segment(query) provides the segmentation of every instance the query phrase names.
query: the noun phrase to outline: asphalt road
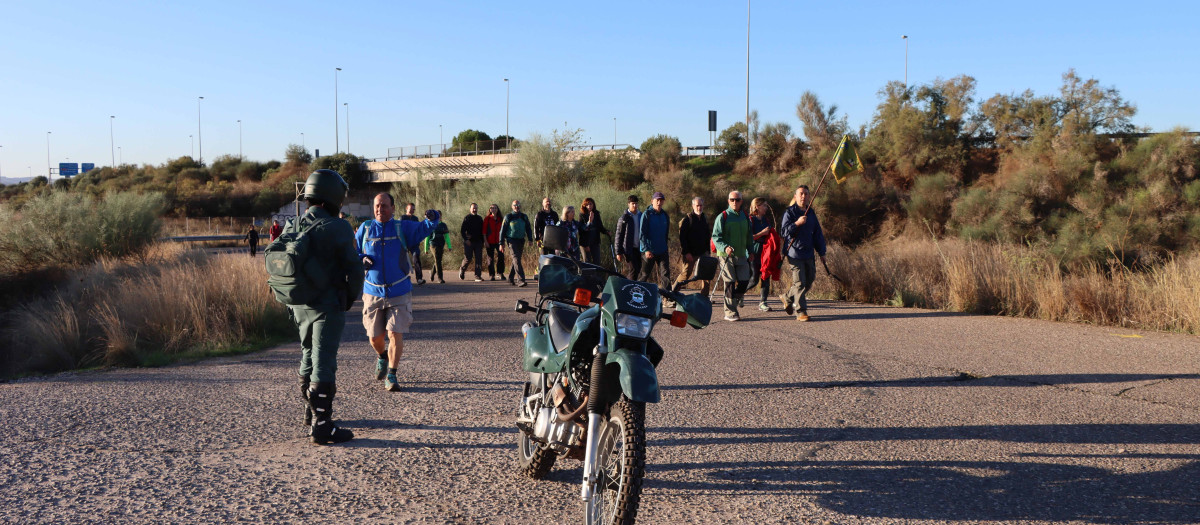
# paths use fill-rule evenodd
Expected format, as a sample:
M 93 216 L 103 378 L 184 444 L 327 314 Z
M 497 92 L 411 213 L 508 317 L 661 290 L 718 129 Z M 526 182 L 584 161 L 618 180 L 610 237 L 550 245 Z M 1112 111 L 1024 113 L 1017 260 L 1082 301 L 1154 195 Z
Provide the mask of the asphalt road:
M 664 402 L 647 407 L 648 463 L 639 523 L 814 523 L 1200 523 L 1200 341 L 1195 337 L 1089 326 L 816 301 L 809 324 L 748 307 L 741 323 L 716 322 L 705 330 L 678 329 L 661 322 L 655 333 L 668 353 L 659 370 Z M 454 274 L 449 284 L 421 286 L 415 296 L 416 321 L 402 363 L 403 392 L 389 394 L 373 378 L 373 359 L 355 309 L 342 347 L 336 417 L 358 437 L 344 446 L 316 447 L 304 438 L 295 377 L 297 346 L 286 345 L 250 355 L 164 367 L 67 373 L 0 384 L 0 418 L 6 431 L 0 450 L 0 522 L 146 522 L 573 523 L 581 521 L 580 463 L 562 459 L 547 480 L 533 481 L 516 475 L 514 412 L 522 379 L 519 327 L 526 317 L 510 311 L 516 298 L 532 298 L 534 287 L 518 289 L 499 282 L 459 282 Z

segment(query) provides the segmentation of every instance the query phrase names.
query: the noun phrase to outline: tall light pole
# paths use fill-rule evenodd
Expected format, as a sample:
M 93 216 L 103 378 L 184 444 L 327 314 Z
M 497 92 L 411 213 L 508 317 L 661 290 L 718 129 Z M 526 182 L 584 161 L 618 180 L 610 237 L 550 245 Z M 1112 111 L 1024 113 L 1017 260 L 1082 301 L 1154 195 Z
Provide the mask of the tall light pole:
M 50 139 L 51 131 L 47 131 L 46 137 L 47 139 L 47 166 L 48 180 L 52 180 L 52 174 L 50 156 Z
M 338 72 L 342 70 L 340 67 L 335 69 L 335 154 L 337 153 L 340 146 L 339 141 L 340 141 L 338 125 L 337 104 L 338 106 Z
M 189 135 L 189 138 L 191 146 L 191 154 L 190 154 L 193 160 L 195 159 L 195 142 L 194 135 Z
M 306 147 L 305 136 L 304 132 L 301 132 L 302 142 L 302 147 L 306 152 Z
M 902 39 L 904 40 L 905 46 L 905 64 L 904 85 L 907 89 L 907 74 L 908 52 L 908 39 L 907 35 L 902 35 Z
M 746 58 L 746 113 L 745 115 L 747 131 L 747 142 L 749 145 L 751 141 L 750 126 L 749 96 L 750 82 L 750 0 L 747 0 L 747 35 Z
M 506 143 L 506 150 L 509 139 L 509 105 L 510 85 L 508 77 L 503 79 L 506 85 L 506 129 L 505 133 Z
M 348 102 L 342 104 L 345 108 L 346 117 L 347 125 L 347 153 L 350 154 L 350 122 L 349 115 Z
M 201 120 L 200 105 L 204 97 L 200 96 L 198 99 L 198 129 L 197 138 L 199 145 L 199 158 L 198 163 L 203 166 L 202 157 L 202 127 Z
M 113 121 L 115 118 L 115 116 L 110 115 L 110 155 L 112 158 L 112 165 L 115 170 L 116 165 L 115 162 L 115 156 L 114 147 L 115 145 L 113 131 Z
M 121 147 L 117 147 L 118 153 L 118 157 L 119 163 L 123 165 L 123 152 Z
M 444 146 L 443 131 L 443 125 L 439 123 L 439 147 Z
M 613 117 L 614 131 L 614 142 L 613 140 L 614 150 L 617 143 L 617 126 L 616 121 L 617 121 L 616 117 Z
M 239 159 L 243 159 L 242 138 L 242 122 L 239 118 L 237 121 L 239 129 Z

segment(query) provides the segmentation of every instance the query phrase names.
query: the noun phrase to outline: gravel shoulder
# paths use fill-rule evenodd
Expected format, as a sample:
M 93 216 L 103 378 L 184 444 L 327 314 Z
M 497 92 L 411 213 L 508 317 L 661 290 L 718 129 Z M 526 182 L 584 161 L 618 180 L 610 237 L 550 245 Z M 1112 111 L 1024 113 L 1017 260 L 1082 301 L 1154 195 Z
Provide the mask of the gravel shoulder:
M 1200 523 L 1200 339 L 1193 336 L 815 300 L 810 324 L 748 307 L 741 323 L 716 322 L 705 330 L 675 329 L 662 322 L 655 333 L 668 353 L 659 370 L 664 402 L 647 407 L 648 443 L 647 472 L 640 523 L 1013 523 Z M 419 287 L 414 302 L 416 324 L 406 340 L 401 393 L 388 393 L 374 380 L 373 361 L 356 309 L 349 315 L 341 353 L 336 418 L 358 436 L 345 446 L 317 447 L 304 438 L 295 374 L 299 351 L 294 343 L 248 355 L 156 368 L 76 372 L 0 384 L 0 417 L 10 429 L 0 448 L 0 523 L 239 522 L 576 523 L 583 516 L 577 492 L 581 463 L 562 459 L 547 480 L 531 481 L 516 475 L 514 410 L 521 381 L 519 328 L 525 317 L 510 311 L 515 299 L 532 297 L 534 288 L 456 281 Z

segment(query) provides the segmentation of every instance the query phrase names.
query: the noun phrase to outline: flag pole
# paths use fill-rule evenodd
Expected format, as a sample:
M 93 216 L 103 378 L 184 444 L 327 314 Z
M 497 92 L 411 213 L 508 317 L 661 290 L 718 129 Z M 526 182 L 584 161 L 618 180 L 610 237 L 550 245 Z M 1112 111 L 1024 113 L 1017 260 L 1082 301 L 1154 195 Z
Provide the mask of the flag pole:
M 832 159 L 829 164 L 828 163 L 815 190 L 813 191 L 808 204 L 805 208 L 802 216 L 807 214 L 812 205 L 815 201 L 817 195 L 823 185 L 823 183 L 827 176 L 833 163 Z M 837 158 L 835 153 L 834 159 Z

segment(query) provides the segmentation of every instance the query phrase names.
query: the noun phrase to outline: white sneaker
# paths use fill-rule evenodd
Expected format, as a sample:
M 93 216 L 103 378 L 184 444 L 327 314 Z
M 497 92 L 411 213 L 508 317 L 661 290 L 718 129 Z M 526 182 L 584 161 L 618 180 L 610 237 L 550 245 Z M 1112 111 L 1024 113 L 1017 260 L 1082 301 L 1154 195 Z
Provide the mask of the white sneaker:
M 740 316 L 738 314 L 734 314 L 732 315 L 726 315 L 724 318 L 725 321 L 733 322 L 738 321 L 740 320 Z

